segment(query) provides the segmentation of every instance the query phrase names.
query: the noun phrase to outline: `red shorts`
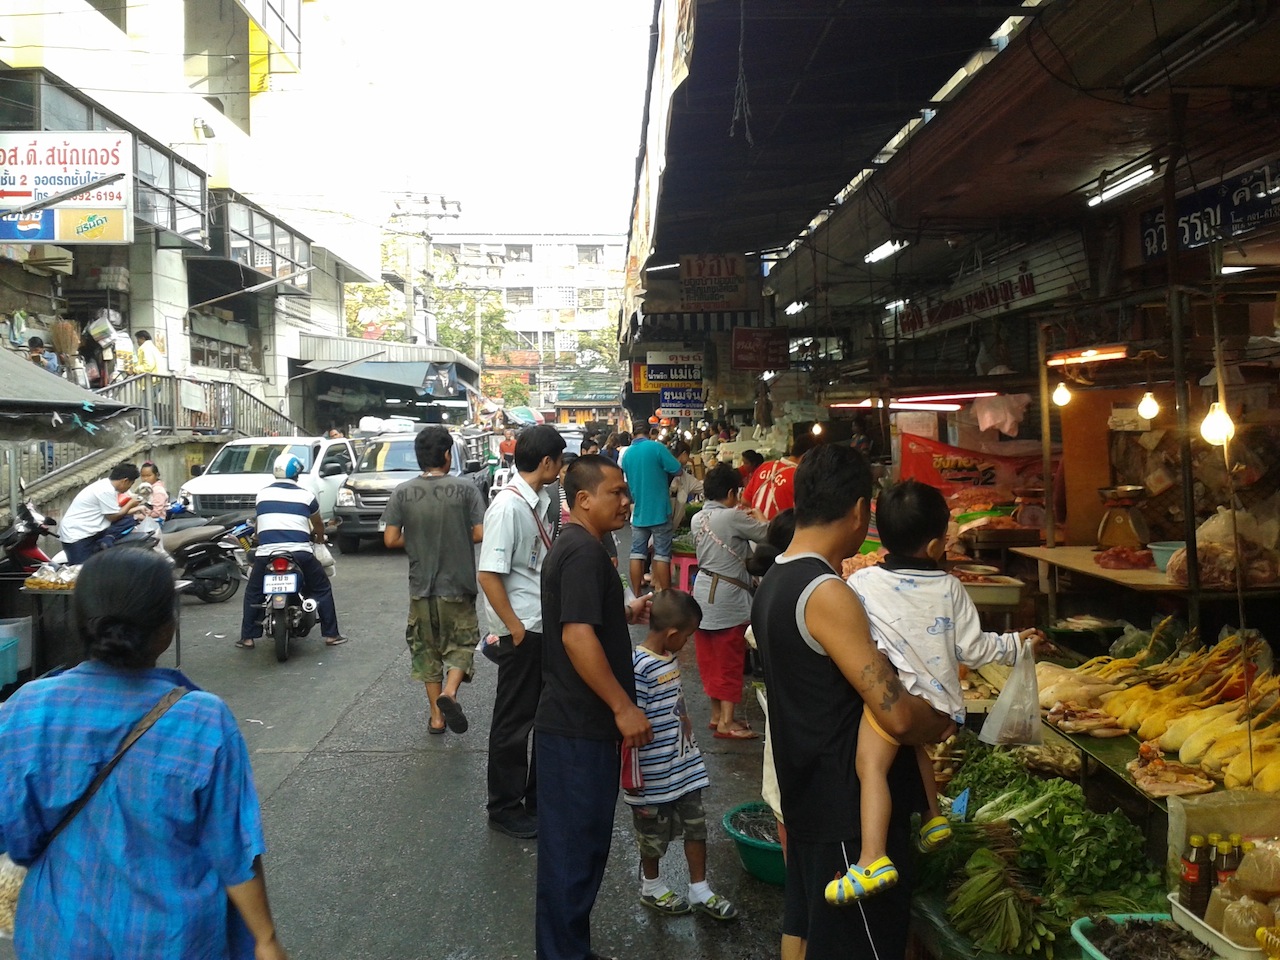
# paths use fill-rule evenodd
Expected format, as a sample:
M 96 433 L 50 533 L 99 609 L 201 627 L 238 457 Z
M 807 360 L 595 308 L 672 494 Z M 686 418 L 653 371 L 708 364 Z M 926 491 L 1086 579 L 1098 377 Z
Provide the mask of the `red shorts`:
M 744 623 L 734 627 L 717 630 L 706 630 L 698 629 L 695 633 L 695 647 L 698 666 L 704 690 L 709 698 L 736 703 L 741 702 L 742 694 L 746 645 L 745 635 L 748 624 Z

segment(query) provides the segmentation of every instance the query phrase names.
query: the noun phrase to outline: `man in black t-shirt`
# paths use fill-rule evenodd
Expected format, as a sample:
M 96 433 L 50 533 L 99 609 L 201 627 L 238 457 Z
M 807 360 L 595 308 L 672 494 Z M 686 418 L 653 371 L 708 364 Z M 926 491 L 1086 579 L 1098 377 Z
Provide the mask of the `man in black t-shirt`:
M 857 450 L 826 444 L 808 453 L 795 471 L 795 533 L 791 543 L 764 578 L 754 597 L 751 619 L 764 664 L 769 701 L 770 736 L 787 834 L 787 870 L 782 945 L 782 960 L 843 960 L 849 956 L 903 960 L 910 909 L 910 876 L 876 898 L 872 911 L 862 905 L 830 906 L 824 898 L 825 885 L 858 857 L 860 788 L 856 770 L 857 737 L 864 707 L 887 734 L 904 744 L 935 742 L 953 730 L 952 721 L 905 691 L 890 663 L 872 642 L 866 614 L 853 590 L 837 575 L 843 559 L 856 554 L 867 532 L 871 483 L 866 461 Z M 889 853 L 896 863 L 907 855 L 909 814 L 923 804 L 922 784 L 911 750 L 901 751 L 890 774 L 894 818 L 889 831 Z
M 636 748 L 652 740 L 652 729 L 643 711 L 636 706 L 629 623 L 647 620 L 648 599 L 625 603 L 622 584 L 599 539 L 624 525 L 630 500 L 621 470 L 607 458 L 591 455 L 578 458 L 566 471 L 564 483 L 571 514 L 545 561 L 542 574 L 543 636 L 543 687 L 534 724 L 536 759 L 539 775 L 536 946 L 538 960 L 590 960 L 590 917 L 608 859 L 620 774 L 619 741 Z

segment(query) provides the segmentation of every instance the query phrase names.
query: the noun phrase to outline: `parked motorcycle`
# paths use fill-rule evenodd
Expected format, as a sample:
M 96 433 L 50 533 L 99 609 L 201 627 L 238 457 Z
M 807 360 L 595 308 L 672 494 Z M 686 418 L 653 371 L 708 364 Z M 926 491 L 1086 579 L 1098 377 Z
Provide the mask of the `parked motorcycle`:
M 264 575 L 263 588 L 265 596 L 263 625 L 265 634 L 272 638 L 277 660 L 283 662 L 288 659 L 290 640 L 304 638 L 317 623 L 317 601 L 302 592 L 305 587 L 305 577 L 291 556 L 282 555 L 271 558 Z
M 253 532 L 253 517 L 239 515 L 228 517 L 224 523 L 211 522 L 173 532 L 162 530 L 161 543 L 173 559 L 182 579 L 191 581 L 190 592 L 205 603 L 220 603 L 230 599 L 237 593 L 248 568 L 247 547 Z
M 45 535 L 55 535 L 56 519 L 41 513 L 31 500 L 19 502 L 10 527 L 0 535 L 0 547 L 3 547 L 4 555 L 0 562 L 0 575 L 21 573 L 31 574 L 42 564 L 51 560 L 39 545 L 39 537 Z

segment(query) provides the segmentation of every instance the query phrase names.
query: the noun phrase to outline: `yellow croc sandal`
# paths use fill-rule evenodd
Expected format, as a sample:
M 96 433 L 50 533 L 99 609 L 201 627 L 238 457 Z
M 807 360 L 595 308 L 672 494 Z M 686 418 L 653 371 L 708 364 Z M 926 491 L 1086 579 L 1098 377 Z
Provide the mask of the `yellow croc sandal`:
M 952 830 L 946 817 L 938 816 L 931 819 L 924 823 L 920 829 L 918 837 L 918 848 L 925 853 L 931 853 L 945 845 L 952 837 Z
M 894 886 L 898 882 L 899 874 L 892 861 L 886 856 L 876 860 L 866 867 L 851 866 L 845 874 L 828 883 L 824 892 L 826 901 L 833 905 L 843 905 L 872 896 Z

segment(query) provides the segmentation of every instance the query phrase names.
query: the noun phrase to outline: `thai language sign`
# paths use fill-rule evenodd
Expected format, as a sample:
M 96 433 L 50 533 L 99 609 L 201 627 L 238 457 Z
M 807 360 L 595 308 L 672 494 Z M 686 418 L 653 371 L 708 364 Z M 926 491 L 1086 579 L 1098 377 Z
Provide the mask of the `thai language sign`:
M 1043 461 L 1041 456 L 1006 457 L 953 446 L 915 435 L 905 434 L 901 436 L 901 460 L 900 475 L 902 479 L 914 479 L 935 486 L 948 495 L 965 488 L 978 487 L 1002 488 L 1007 492 L 1019 487 L 1043 487 Z
M 758 371 L 786 369 L 790 363 L 789 350 L 790 346 L 789 333 L 786 329 L 755 329 L 734 327 L 731 337 L 731 368 L 735 370 L 751 370 Z
M 747 283 L 744 256 L 735 254 L 701 254 L 680 256 L 679 271 L 682 310 L 688 312 L 713 311 L 737 309 L 746 307 Z
M 1208 244 L 1215 237 L 1232 237 L 1263 226 L 1280 223 L 1280 159 L 1201 189 L 1176 200 L 1178 249 L 1190 249 Z M 1163 207 L 1156 207 L 1141 213 L 1139 225 L 1144 259 L 1148 261 L 1163 257 L 1167 250 L 1167 234 Z
M 659 407 L 658 414 L 665 417 L 700 416 L 705 408 L 702 387 L 662 387 L 659 391 Z
M 130 243 L 133 238 L 133 136 L 116 131 L 68 132 L 0 132 L 0 240 L 18 243 L 56 243 L 79 244 Z M 26 214 L 9 213 L 81 186 L 89 188 L 49 207 Z M 102 186 L 96 183 L 119 173 L 123 178 Z
M 701 386 L 703 375 L 703 355 L 701 351 L 649 351 L 646 355 L 646 377 L 651 384 L 661 387 Z

